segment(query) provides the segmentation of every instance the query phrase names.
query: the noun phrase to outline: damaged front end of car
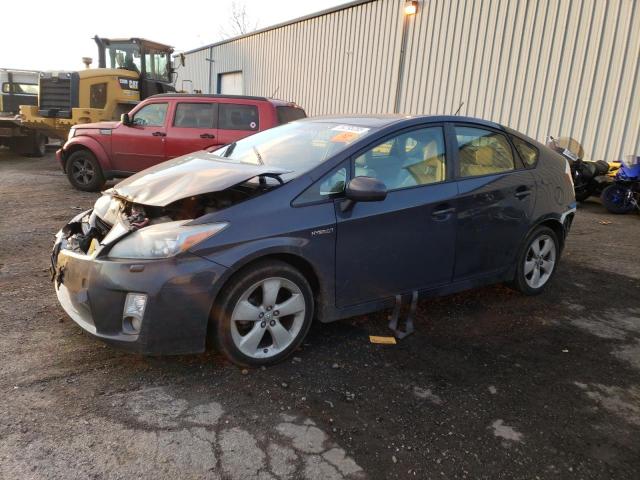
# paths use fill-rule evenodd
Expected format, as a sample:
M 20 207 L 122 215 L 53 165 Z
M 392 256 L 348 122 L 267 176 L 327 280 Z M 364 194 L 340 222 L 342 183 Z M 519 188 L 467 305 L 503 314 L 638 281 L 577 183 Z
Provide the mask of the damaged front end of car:
M 202 221 L 203 216 L 216 213 L 262 194 L 282 184 L 277 172 L 256 172 L 252 169 L 240 178 L 236 176 L 211 186 L 220 189 L 202 193 L 204 186 L 169 186 L 165 181 L 157 195 L 144 186 L 150 183 L 135 179 L 136 183 L 126 181 L 103 193 L 91 209 L 77 215 L 57 233 L 51 257 L 51 275 L 60 304 L 71 318 L 85 330 L 106 341 L 146 353 L 189 353 L 203 350 L 208 318 L 213 300 L 212 286 L 223 274 L 225 267 L 203 260 L 189 251 L 192 247 L 229 228 L 229 222 L 220 220 Z M 172 188 L 175 194 L 173 200 L 166 192 Z M 173 175 L 173 181 L 180 184 L 180 175 Z

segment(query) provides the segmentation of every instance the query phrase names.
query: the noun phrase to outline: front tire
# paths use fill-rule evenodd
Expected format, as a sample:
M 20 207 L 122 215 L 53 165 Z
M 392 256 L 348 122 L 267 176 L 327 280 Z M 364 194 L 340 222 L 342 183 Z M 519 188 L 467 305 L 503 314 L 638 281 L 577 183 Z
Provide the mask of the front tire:
M 314 312 L 314 303 L 313 294 L 308 281 L 297 269 L 282 261 L 268 260 L 250 266 L 235 274 L 224 288 L 212 313 L 214 340 L 218 349 L 237 365 L 255 367 L 277 363 L 283 360 L 295 351 L 301 343 L 309 330 Z
M 103 188 L 105 181 L 101 167 L 93 154 L 87 150 L 83 149 L 71 154 L 66 164 L 66 171 L 69 181 L 76 189 L 89 192 L 95 192 L 99 191 Z
M 608 211 L 615 214 L 625 214 L 631 212 L 635 207 L 634 202 L 629 199 L 628 192 L 628 188 L 622 185 L 616 184 L 614 183 L 604 189 L 601 195 L 601 199 L 603 204 Z
M 555 273 L 560 255 L 559 242 L 556 233 L 549 227 L 542 226 L 535 229 L 527 238 L 525 242 L 525 246 L 519 257 L 515 277 L 512 283 L 513 287 L 526 295 L 536 295 L 541 293 L 547 286 Z

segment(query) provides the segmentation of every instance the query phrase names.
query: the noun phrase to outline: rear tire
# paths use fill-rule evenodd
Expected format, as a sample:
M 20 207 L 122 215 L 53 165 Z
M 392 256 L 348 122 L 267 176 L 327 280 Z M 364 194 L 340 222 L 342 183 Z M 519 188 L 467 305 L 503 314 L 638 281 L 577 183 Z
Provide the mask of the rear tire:
M 72 186 L 79 190 L 91 192 L 96 192 L 101 190 L 105 183 L 104 175 L 100 166 L 94 155 L 86 149 L 82 149 L 71 154 L 68 159 L 66 165 L 66 170 L 67 176 Z
M 46 153 L 47 137 L 40 133 L 35 133 L 32 139 L 31 152 L 30 156 L 37 157 L 43 157 Z
M 550 227 L 540 226 L 533 231 L 527 238 L 519 257 L 514 280 L 512 282 L 512 287 L 526 295 L 536 295 L 542 293 L 550 282 L 554 275 L 560 258 L 560 253 L 559 242 L 556 234 Z
M 212 327 L 213 340 L 218 350 L 225 354 L 233 363 L 242 366 L 255 367 L 278 363 L 293 353 L 302 342 L 310 327 L 314 312 L 314 301 L 311 288 L 305 277 L 296 269 L 285 262 L 274 260 L 265 260 L 250 266 L 235 274 L 224 288 L 212 312 Z
M 625 214 L 631 212 L 635 207 L 634 202 L 626 200 L 627 198 L 628 187 L 613 183 L 615 184 L 610 185 L 604 189 L 601 195 L 601 199 L 603 204 L 608 211 L 615 214 Z
M 592 192 L 590 188 L 586 187 L 585 188 L 575 192 L 575 197 L 576 201 L 581 202 L 583 202 L 587 200 L 592 194 Z

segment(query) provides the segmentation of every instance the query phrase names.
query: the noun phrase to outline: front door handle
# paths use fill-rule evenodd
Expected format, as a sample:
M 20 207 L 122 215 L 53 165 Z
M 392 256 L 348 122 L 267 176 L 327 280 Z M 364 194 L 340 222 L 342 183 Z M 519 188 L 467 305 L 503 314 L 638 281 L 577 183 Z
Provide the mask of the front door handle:
M 152 133 L 152 136 L 161 137 L 165 137 L 166 135 L 166 133 L 165 132 L 157 131 Z
M 525 198 L 531 194 L 532 193 L 531 189 L 528 188 L 524 186 L 522 186 L 517 188 L 515 194 L 514 194 L 516 198 L 521 199 Z
M 207 139 L 214 139 L 215 137 L 215 135 L 207 133 L 204 133 L 200 135 L 200 138 Z

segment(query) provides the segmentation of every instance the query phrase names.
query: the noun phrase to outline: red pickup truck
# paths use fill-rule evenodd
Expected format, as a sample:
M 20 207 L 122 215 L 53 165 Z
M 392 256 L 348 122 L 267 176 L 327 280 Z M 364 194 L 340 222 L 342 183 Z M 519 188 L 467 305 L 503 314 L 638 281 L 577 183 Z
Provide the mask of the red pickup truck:
M 99 191 L 109 179 L 127 176 L 169 159 L 195 151 L 228 144 L 252 134 L 291 121 L 306 117 L 304 110 L 294 103 L 261 97 L 220 95 L 163 94 L 152 96 L 140 103 L 127 114 L 123 114 L 120 122 L 104 122 L 76 125 L 71 130 L 67 141 L 56 153 L 56 157 L 74 188 L 86 191 Z

